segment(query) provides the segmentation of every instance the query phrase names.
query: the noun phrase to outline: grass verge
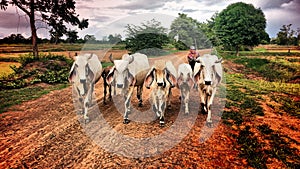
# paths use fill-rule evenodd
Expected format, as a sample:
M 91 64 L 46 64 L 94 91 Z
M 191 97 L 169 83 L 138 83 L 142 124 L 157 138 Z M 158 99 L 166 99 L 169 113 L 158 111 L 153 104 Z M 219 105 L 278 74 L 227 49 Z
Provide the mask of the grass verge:
M 19 89 L 5 90 L 1 90 L 0 93 L 0 113 L 2 113 L 8 110 L 9 107 L 19 104 L 23 102 L 38 98 L 45 94 L 47 94 L 52 91 L 57 90 L 59 90 L 67 87 L 69 85 L 67 84 L 59 84 L 55 85 L 52 85 L 45 88 L 40 86 L 32 86 Z

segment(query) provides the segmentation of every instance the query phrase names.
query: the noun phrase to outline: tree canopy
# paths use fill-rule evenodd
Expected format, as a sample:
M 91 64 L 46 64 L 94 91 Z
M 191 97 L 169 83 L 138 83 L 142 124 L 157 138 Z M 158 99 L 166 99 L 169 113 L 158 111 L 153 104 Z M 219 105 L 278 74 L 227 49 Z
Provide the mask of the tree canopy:
M 62 35 L 60 34 L 66 34 L 68 29 L 66 25 L 69 24 L 69 25 L 78 26 L 78 28 L 83 29 L 88 27 L 88 20 L 86 19 L 79 20 L 79 16 L 75 11 L 75 0 L 17 0 L 0 0 L 0 10 L 6 10 L 9 4 L 16 7 L 25 13 L 28 18 L 29 18 L 32 36 L 33 53 L 35 57 L 38 57 L 37 36 L 37 30 L 36 23 L 37 19 L 40 20 L 50 26 L 50 34 L 56 39 Z
M 124 47 L 132 52 L 136 52 L 138 51 L 145 54 L 150 55 L 157 55 L 157 49 L 162 49 L 164 45 L 168 43 L 169 39 L 166 33 L 167 29 L 162 26 L 160 22 L 154 19 L 151 20 L 141 24 L 141 26 L 134 25 L 128 24 L 126 27 L 127 38 L 125 40 L 126 47 Z
M 296 31 L 291 28 L 292 24 L 287 24 L 289 25 L 283 25 L 279 32 L 277 34 L 277 38 L 276 38 L 278 46 L 279 45 L 297 45 L 299 44 L 300 36 L 300 28 Z
M 231 49 L 236 49 L 236 55 L 240 54 L 239 53 L 239 48 L 242 46 L 248 46 L 253 47 L 259 44 L 262 38 L 261 35 L 265 35 L 266 21 L 265 16 L 261 9 L 257 9 L 251 4 L 247 4 L 242 2 L 238 2 L 230 5 L 225 9 L 219 13 L 215 19 L 215 23 L 214 28 L 216 32 L 218 38 L 221 42 L 224 48 Z
M 187 47 L 193 45 L 197 47 L 198 48 L 206 48 L 211 47 L 211 43 L 210 42 L 206 36 L 203 31 L 204 25 L 196 20 L 184 14 L 179 13 L 177 18 L 172 22 L 169 34 L 169 37 L 173 38 L 176 37 L 179 42 L 180 43 L 184 43 Z

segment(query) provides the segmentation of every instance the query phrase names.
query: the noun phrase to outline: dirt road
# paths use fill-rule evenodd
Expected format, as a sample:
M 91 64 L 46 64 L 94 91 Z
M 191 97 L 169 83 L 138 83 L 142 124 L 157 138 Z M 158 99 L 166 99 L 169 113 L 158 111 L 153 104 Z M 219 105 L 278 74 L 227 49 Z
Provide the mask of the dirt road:
M 160 128 L 158 121 L 141 122 L 142 119 L 152 116 L 148 99 L 150 91 L 144 90 L 144 107 L 138 108 L 138 102 L 135 95 L 132 100 L 132 105 L 137 111 L 130 114 L 129 118 L 138 120 L 125 125 L 121 114 L 117 110 L 124 105 L 114 102 L 110 102 L 104 106 L 102 102 L 103 96 L 102 91 L 103 83 L 102 79 L 96 86 L 96 102 L 90 113 L 91 121 L 88 125 L 82 124 L 82 117 L 76 114 L 74 107 L 71 87 L 58 91 L 54 91 L 35 100 L 23 103 L 10 109 L 10 111 L 0 115 L 0 168 L 155 168 L 159 167 L 166 168 L 246 168 L 247 164 L 245 159 L 238 157 L 238 151 L 234 149 L 235 141 L 230 135 L 233 131 L 227 126 L 219 122 L 221 117 L 216 113 L 213 117 L 214 125 L 211 129 L 205 126 L 205 116 L 195 111 L 188 116 L 183 116 L 180 108 L 179 89 L 173 89 L 172 108 L 166 111 L 166 124 L 165 128 Z M 172 60 L 176 64 L 185 61 L 186 52 L 163 58 Z M 170 146 L 161 141 L 151 142 L 145 140 L 154 138 L 164 133 L 168 133 L 164 138 L 167 142 L 175 145 Z M 193 91 L 191 109 L 197 110 L 197 93 Z M 171 130 L 173 126 L 183 126 L 186 131 L 186 135 L 179 135 L 181 127 Z M 124 135 L 127 142 L 122 141 Z M 146 145 L 136 145 L 142 142 Z M 161 58 L 150 59 L 151 64 L 153 60 Z M 176 137 L 183 138 L 178 141 Z M 105 125 L 101 120 L 105 119 Z

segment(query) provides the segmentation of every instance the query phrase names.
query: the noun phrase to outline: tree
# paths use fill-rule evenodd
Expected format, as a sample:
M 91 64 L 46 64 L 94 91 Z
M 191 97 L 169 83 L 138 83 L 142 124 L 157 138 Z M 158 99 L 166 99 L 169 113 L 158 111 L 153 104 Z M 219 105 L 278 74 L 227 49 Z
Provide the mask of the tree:
M 261 35 L 260 37 L 261 41 L 260 39 L 260 44 L 269 44 L 271 40 L 268 33 L 264 31 Z
M 77 33 L 78 35 L 78 32 L 74 30 L 69 30 L 66 35 L 67 35 L 67 37 L 66 41 L 69 43 L 75 43 L 77 41 L 78 37 Z
M 289 25 L 283 25 L 281 29 L 280 27 L 280 32 L 277 33 L 277 44 L 280 45 L 298 45 L 299 41 L 299 32 L 300 32 L 299 27 L 297 31 L 296 31 L 292 29 L 291 28 L 292 24 L 287 24 Z
M 201 23 L 201 29 L 205 34 L 212 44 L 212 45 L 217 46 L 219 46 L 221 43 L 216 34 L 215 25 L 215 20 L 218 15 L 217 11 L 210 19 L 206 20 L 208 22 L 206 23 Z
M 122 41 L 122 36 L 120 34 L 116 34 L 114 35 L 110 34 L 108 37 L 108 40 L 110 44 L 115 44 Z
M 260 35 L 265 32 L 266 24 L 266 20 L 264 14 L 261 9 L 257 9 L 251 4 L 247 4 L 242 2 L 238 2 L 230 5 L 225 9 L 221 11 L 215 19 L 215 28 L 217 36 L 220 40 L 223 46 L 228 49 L 235 49 L 237 57 L 239 54 L 239 48 L 242 46 L 246 46 L 253 47 L 259 44 L 261 39 Z
M 133 52 L 139 51 L 146 54 L 151 55 L 157 55 L 159 54 L 157 50 L 158 49 L 162 49 L 164 45 L 168 43 L 169 39 L 166 33 L 167 29 L 163 27 L 162 27 L 160 22 L 154 19 L 151 20 L 141 24 L 141 26 L 132 25 L 128 24 L 126 27 L 127 37 L 125 40 L 125 44 L 126 44 L 125 48 Z
M 84 36 L 84 41 L 87 42 L 95 42 L 96 40 L 95 36 L 93 35 L 88 35 L 88 34 Z
M 78 18 L 80 16 L 75 13 L 75 0 L 18 0 L 0 0 L 0 10 L 6 10 L 9 4 L 15 6 L 26 14 L 29 19 L 31 29 L 33 54 L 36 57 L 38 57 L 37 34 L 37 30 L 36 23 L 37 19 L 41 20 L 52 28 L 52 32 L 58 32 L 66 33 L 67 28 L 66 24 L 77 26 L 81 29 L 88 27 L 88 20 L 84 19 L 80 21 Z
M 50 35 L 50 42 L 52 42 L 56 44 L 58 44 L 59 40 L 60 42 L 61 36 L 62 38 L 64 34 L 62 33 L 64 32 L 58 31 L 54 31 L 56 30 L 52 29 L 49 31 Z
M 177 18 L 172 22 L 171 27 L 169 34 L 169 37 L 173 37 L 177 36 L 177 38 L 179 42 L 177 43 L 183 43 L 187 46 L 195 45 L 198 48 L 204 48 L 211 47 L 211 44 L 207 38 L 203 31 L 204 25 L 200 23 L 196 20 L 184 14 L 179 13 Z
M 11 34 L 10 36 L 6 37 L 1 40 L 2 43 L 6 43 L 10 44 L 15 43 L 27 43 L 28 40 L 20 34 Z

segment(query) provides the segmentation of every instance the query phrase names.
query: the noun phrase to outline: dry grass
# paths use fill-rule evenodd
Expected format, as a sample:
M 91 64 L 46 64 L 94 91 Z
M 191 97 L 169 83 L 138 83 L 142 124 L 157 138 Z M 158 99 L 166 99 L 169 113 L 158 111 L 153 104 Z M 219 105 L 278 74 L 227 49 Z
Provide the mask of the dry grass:
M 6 76 L 12 73 L 13 73 L 13 70 L 9 67 L 13 65 L 14 65 L 18 67 L 22 64 L 15 62 L 0 62 L 0 76 Z

